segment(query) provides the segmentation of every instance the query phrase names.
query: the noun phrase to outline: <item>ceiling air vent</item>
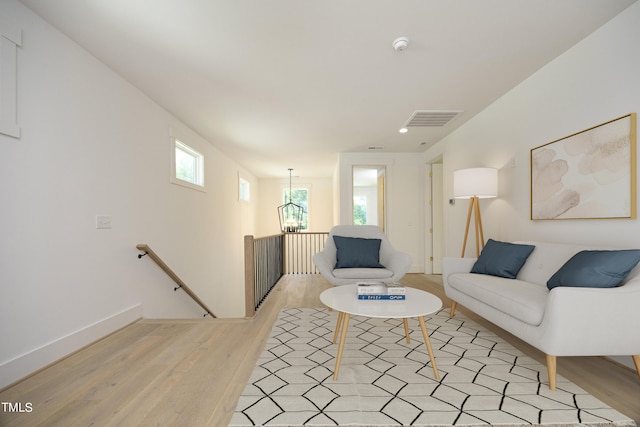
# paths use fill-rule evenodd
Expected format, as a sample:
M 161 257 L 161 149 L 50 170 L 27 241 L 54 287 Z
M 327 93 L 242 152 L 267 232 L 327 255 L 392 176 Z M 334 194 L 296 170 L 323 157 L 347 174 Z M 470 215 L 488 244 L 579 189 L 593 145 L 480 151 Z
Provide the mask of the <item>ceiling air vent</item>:
M 464 111 L 460 110 L 453 110 L 449 111 L 441 110 L 417 110 L 412 115 L 405 125 L 405 127 L 444 127 L 456 117 Z

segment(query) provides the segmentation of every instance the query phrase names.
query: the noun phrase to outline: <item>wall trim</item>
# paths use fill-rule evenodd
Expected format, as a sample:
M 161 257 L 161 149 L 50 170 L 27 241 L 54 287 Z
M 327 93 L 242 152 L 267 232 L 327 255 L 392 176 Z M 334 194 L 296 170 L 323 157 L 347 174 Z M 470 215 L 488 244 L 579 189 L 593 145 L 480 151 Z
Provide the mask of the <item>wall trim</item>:
M 0 389 L 10 385 L 52 364 L 94 342 L 138 320 L 143 317 L 142 304 L 137 304 L 87 326 L 8 361 L 0 363 Z

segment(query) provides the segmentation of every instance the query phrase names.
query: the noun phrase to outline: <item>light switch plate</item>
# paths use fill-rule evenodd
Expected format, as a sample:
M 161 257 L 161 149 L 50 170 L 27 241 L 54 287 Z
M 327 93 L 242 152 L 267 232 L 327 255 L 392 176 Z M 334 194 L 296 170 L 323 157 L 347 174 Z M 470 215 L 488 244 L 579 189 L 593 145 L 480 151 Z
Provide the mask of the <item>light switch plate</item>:
M 112 222 L 111 216 L 103 215 L 97 215 L 96 218 L 96 229 L 111 229 L 112 227 Z

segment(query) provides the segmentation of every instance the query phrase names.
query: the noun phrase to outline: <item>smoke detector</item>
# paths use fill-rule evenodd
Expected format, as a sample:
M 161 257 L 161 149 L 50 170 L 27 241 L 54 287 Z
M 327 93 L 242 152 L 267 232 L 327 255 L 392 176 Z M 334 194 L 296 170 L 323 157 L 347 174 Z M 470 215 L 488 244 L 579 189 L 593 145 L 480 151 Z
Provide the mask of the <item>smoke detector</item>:
M 401 51 L 408 47 L 409 39 L 406 37 L 400 37 L 396 39 L 395 39 L 392 44 L 393 48 L 397 51 Z

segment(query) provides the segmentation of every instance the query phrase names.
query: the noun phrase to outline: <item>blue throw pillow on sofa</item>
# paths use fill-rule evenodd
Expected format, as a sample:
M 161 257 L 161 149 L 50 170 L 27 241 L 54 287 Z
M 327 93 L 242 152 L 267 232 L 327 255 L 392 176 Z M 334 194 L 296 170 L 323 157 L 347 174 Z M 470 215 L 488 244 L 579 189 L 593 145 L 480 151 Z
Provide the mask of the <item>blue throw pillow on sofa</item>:
M 489 238 L 478 259 L 472 268 L 470 273 L 475 273 L 484 274 L 514 279 L 535 247 L 532 245 L 518 244 L 496 241 Z
M 381 239 L 373 239 L 357 238 L 338 236 L 334 235 L 333 239 L 337 249 L 335 269 L 344 268 L 384 268 L 379 261 L 379 255 L 381 243 Z
M 609 288 L 618 286 L 636 265 L 640 260 L 640 250 L 594 250 L 579 252 L 567 261 L 547 282 L 547 288 L 552 289 L 559 286 L 576 287 Z

